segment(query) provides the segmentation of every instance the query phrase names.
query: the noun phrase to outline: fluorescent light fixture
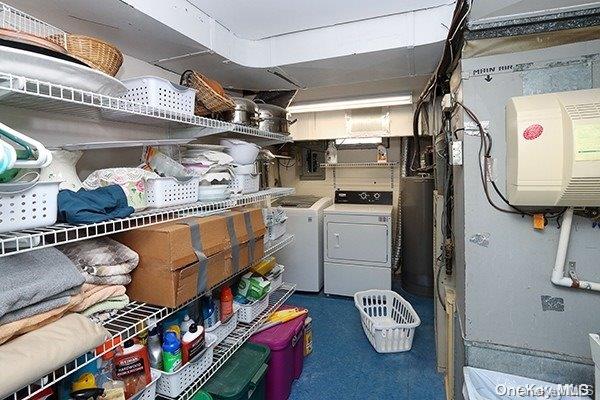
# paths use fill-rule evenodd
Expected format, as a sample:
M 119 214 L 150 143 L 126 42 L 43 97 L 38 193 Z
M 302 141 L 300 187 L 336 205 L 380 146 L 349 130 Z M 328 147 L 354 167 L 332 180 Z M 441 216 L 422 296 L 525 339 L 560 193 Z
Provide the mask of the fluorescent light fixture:
M 347 100 L 323 102 L 306 103 L 302 104 L 292 105 L 287 108 L 289 112 L 294 114 L 314 112 L 330 111 L 365 108 L 376 107 L 381 107 L 412 104 L 412 95 L 408 94 L 406 95 L 402 95 L 385 97 L 369 98 L 364 98 L 351 100 Z
M 353 145 L 374 144 L 381 144 L 382 142 L 382 138 L 380 137 L 358 137 L 356 138 L 351 138 L 335 139 L 336 146 L 337 145 Z

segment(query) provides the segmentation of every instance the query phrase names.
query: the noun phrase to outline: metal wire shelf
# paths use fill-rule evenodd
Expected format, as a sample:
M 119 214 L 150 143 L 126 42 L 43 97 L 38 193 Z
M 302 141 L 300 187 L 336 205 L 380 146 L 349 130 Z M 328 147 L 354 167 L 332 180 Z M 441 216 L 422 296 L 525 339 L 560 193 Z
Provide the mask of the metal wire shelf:
M 347 163 L 321 163 L 319 167 L 328 168 L 373 168 L 390 167 L 394 167 L 400 164 L 397 162 L 349 162 Z
M 39 228 L 0 234 L 0 257 L 63 244 L 107 235 L 193 216 L 207 216 L 224 212 L 234 207 L 247 205 L 269 200 L 288 195 L 294 192 L 294 188 L 273 188 L 250 194 L 238 195 L 226 200 L 206 203 L 201 202 L 172 207 L 146 211 L 135 213 L 128 217 L 106 221 L 98 223 L 74 225 L 70 224 L 58 224 Z
M 150 321 L 158 322 L 166 318 L 193 303 L 212 290 L 250 269 L 251 265 L 239 271 L 236 275 L 229 277 L 218 283 L 184 304 L 174 309 L 137 302 L 132 302 L 123 309 L 118 311 L 116 315 L 105 321 L 103 325 L 110 333 L 112 338 L 108 345 L 105 345 L 101 351 L 88 352 L 35 382 L 19 390 L 4 400 L 27 400 L 48 387 L 53 385 L 112 350 L 125 341 L 138 335 L 146 330 Z M 287 235 L 270 244 L 265 250 L 263 260 L 293 242 L 293 235 Z
M 84 117 L 100 121 L 105 120 L 156 126 L 164 126 L 173 128 L 173 134 L 175 138 L 186 137 L 198 138 L 220 133 L 230 132 L 238 134 L 262 139 L 276 143 L 292 142 L 289 136 L 231 123 L 189 114 L 185 114 L 142 104 L 119 98 L 78 89 L 53 83 L 42 81 L 8 73 L 0 72 L 0 104 L 46 112 L 59 113 L 79 117 Z
M 64 48 L 66 44 L 66 32 L 45 22 L 0 1 L 0 28 L 17 32 L 24 33 L 50 41 Z
M 243 323 L 239 323 L 238 327 L 222 342 L 214 349 L 213 362 L 206 372 L 180 395 L 176 400 L 187 400 L 193 397 L 194 394 L 204 386 L 207 382 L 229 359 L 252 335 L 262 325 L 269 315 L 275 311 L 292 295 L 295 290 L 295 285 L 284 284 L 281 288 L 270 294 L 269 303 L 269 307 L 262 313 L 250 324 Z M 172 398 L 159 395 L 157 399 L 171 400 Z

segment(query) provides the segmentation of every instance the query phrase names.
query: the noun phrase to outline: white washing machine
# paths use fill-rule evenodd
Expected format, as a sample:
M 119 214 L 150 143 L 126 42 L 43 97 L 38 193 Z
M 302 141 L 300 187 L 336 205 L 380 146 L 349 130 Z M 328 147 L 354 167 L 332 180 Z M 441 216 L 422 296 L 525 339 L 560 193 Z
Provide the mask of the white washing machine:
M 310 292 L 320 292 L 323 287 L 324 280 L 323 263 L 323 210 L 333 203 L 331 198 L 326 197 L 294 195 L 276 200 L 273 204 L 284 208 L 288 217 L 287 222 L 287 232 L 294 234 L 294 243 L 277 252 L 276 257 L 278 262 L 285 267 L 283 278 L 285 282 L 297 284 L 296 290 Z
M 324 293 L 329 294 L 348 296 L 353 296 L 355 292 L 372 289 L 391 289 L 392 231 L 392 192 L 352 191 L 337 191 L 334 204 L 324 210 Z

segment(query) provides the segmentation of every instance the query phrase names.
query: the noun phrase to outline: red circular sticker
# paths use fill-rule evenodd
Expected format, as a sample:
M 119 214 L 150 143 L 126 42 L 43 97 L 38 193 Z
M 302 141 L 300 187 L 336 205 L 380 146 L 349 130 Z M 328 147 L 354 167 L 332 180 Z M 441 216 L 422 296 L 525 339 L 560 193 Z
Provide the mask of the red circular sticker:
M 541 125 L 537 124 L 533 124 L 526 128 L 523 133 L 523 137 L 527 140 L 533 140 L 538 138 L 543 132 L 543 128 Z

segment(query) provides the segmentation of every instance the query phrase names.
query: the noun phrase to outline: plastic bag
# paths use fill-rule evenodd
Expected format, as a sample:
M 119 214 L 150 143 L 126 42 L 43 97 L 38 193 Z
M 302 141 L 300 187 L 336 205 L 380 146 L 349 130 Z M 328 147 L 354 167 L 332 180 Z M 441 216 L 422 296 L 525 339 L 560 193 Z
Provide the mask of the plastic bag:
M 540 399 L 557 400 L 574 400 L 591 399 L 586 396 L 575 397 L 562 394 L 564 393 L 568 394 L 564 385 L 556 384 L 498 372 L 489 370 L 480 369 L 469 367 L 464 367 L 464 380 L 463 395 L 466 400 L 536 400 Z M 591 386 L 582 385 L 580 386 L 574 386 L 570 389 L 575 390 L 580 389 L 582 394 L 590 394 L 590 392 L 584 393 L 587 390 L 591 390 Z M 519 394 L 517 390 L 525 391 Z

